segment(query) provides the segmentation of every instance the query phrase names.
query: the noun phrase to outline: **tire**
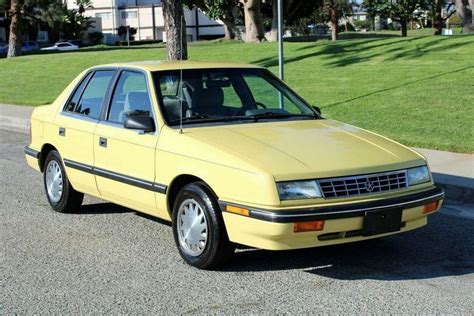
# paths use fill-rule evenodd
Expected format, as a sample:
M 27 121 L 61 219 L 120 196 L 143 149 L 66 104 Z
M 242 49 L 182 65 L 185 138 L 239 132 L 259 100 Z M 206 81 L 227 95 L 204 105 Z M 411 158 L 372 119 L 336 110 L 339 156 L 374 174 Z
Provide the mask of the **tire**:
M 179 193 L 173 207 L 172 221 L 173 233 L 175 242 L 181 256 L 185 262 L 194 267 L 207 270 L 214 269 L 228 262 L 234 253 L 235 245 L 229 241 L 221 213 L 216 199 L 209 188 L 203 182 L 197 182 L 184 186 Z M 193 225 L 186 225 L 191 222 Z M 202 232 L 206 230 L 205 234 Z
M 84 194 L 77 191 L 73 188 L 68 180 L 61 157 L 56 150 L 52 150 L 47 154 L 44 165 L 43 179 L 46 196 L 51 207 L 58 212 L 65 213 L 74 212 L 78 210 L 83 202 Z M 58 179 L 56 182 L 51 180 L 56 178 Z

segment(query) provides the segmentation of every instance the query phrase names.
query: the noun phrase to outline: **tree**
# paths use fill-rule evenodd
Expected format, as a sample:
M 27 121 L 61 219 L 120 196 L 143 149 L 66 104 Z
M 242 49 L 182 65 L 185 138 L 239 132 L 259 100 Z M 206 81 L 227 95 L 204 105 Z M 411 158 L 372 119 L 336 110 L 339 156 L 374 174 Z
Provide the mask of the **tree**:
M 82 37 L 83 33 L 87 31 L 87 30 L 93 23 L 90 18 L 85 16 L 81 13 L 80 9 L 74 9 L 70 10 L 66 10 L 62 20 L 61 20 L 63 36 L 67 39 L 78 39 Z
M 263 22 L 261 10 L 261 0 L 241 0 L 242 5 L 243 3 L 244 11 L 245 25 L 246 35 L 245 42 L 262 42 L 265 38 Z
M 41 14 L 39 20 L 44 23 L 48 26 L 48 32 L 49 40 L 54 42 L 60 40 L 60 34 L 63 29 L 64 23 L 67 23 L 66 14 L 67 10 L 66 6 L 56 1 L 51 2 L 53 3 L 45 4 L 41 7 L 40 6 Z
M 322 20 L 331 22 L 331 37 L 332 41 L 336 41 L 338 38 L 339 24 L 339 20 L 342 18 L 352 14 L 352 7 L 350 3 L 346 0 L 324 0 L 321 12 L 323 17 Z
M 75 4 L 78 6 L 77 13 L 78 11 L 79 15 L 83 15 L 87 9 L 93 8 L 92 1 L 90 0 L 76 0 Z
M 121 25 L 123 26 L 118 27 L 117 29 L 117 33 L 121 38 L 121 40 L 132 40 L 134 39 L 134 35 L 137 33 L 137 29 L 132 27 Z M 127 35 L 128 33 L 128 37 L 127 39 Z
M 184 17 L 182 4 L 181 0 L 163 0 L 162 3 L 166 35 L 166 43 L 169 60 L 185 60 L 188 58 L 187 53 L 186 28 L 186 23 Z
M 91 0 L 77 0 L 78 9 L 67 10 L 66 6 L 55 0 L 11 0 L 11 4 L 8 13 L 10 20 L 10 28 L 9 47 L 7 57 L 11 58 L 21 54 L 23 31 L 31 37 L 36 35 L 38 30 L 39 23 L 46 23 L 55 36 L 51 37 L 58 39 L 61 31 L 65 38 L 80 38 L 84 32 L 91 26 L 92 22 L 89 18 L 84 16 L 85 9 L 91 7 Z
M 445 1 L 441 0 L 433 0 L 435 1 L 434 6 L 434 21 L 433 25 L 434 31 L 434 35 L 441 35 L 442 33 L 442 29 L 444 25 L 446 20 L 450 18 L 456 11 L 450 9 L 454 6 L 454 2 L 450 2 L 446 8 L 448 15 L 445 17 L 442 16 L 442 8 L 446 3 Z
M 304 33 L 307 32 L 308 23 L 314 22 L 315 11 L 321 8 L 322 0 L 313 0 L 309 1 L 295 0 L 283 0 L 283 15 L 285 26 L 291 29 L 298 29 Z M 278 33 L 277 29 L 278 25 L 278 9 L 277 11 L 278 0 L 271 0 L 272 10 L 272 14 L 271 19 L 272 19 L 270 35 L 267 40 L 276 42 Z
M 473 21 L 472 22 L 474 8 L 473 7 L 472 0 L 471 1 L 470 10 L 471 8 L 470 12 L 467 10 L 465 4 L 463 0 L 454 0 L 456 11 L 457 14 L 461 20 L 462 28 L 463 26 L 463 31 L 464 33 L 468 33 L 472 31 L 474 31 L 474 25 L 472 25 Z
M 10 10 L 9 10 L 8 14 L 10 18 L 10 28 L 9 45 L 7 54 L 7 58 L 12 58 L 20 55 L 22 47 L 22 8 L 23 2 L 20 0 L 11 0 Z
M 190 8 L 196 7 L 207 14 L 211 19 L 217 19 L 221 20 L 224 24 L 225 35 L 225 39 L 235 39 L 235 16 L 236 14 L 238 2 L 237 0 L 183 0 L 184 4 Z
M 425 10 L 429 9 L 432 3 L 432 0 L 373 0 L 370 5 L 372 5 L 368 8 L 369 14 L 378 15 L 384 18 L 390 18 L 394 21 L 400 23 L 401 29 L 402 37 L 407 37 L 408 24 L 409 20 L 415 18 Z

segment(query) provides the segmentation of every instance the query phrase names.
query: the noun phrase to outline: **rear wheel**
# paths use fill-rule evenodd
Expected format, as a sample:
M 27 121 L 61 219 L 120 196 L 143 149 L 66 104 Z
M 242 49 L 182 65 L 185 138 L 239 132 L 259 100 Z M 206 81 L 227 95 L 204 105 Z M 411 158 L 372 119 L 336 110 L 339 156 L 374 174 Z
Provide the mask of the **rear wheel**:
M 79 209 L 82 203 L 84 195 L 73 188 L 67 178 L 60 155 L 56 150 L 52 150 L 47 155 L 45 160 L 43 176 L 46 195 L 49 203 L 54 210 L 58 212 L 73 212 Z
M 186 185 L 178 194 L 173 210 L 173 230 L 174 238 L 180 254 L 186 263 L 201 269 L 210 269 L 215 268 L 227 262 L 234 252 L 235 246 L 229 241 L 222 218 L 217 201 L 214 197 L 209 188 L 204 184 L 199 182 Z

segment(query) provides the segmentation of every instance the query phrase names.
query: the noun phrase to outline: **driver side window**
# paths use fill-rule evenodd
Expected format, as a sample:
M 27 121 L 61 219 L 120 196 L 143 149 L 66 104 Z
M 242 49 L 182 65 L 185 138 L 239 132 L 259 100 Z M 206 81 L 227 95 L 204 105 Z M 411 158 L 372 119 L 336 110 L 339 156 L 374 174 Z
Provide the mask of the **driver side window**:
M 136 115 L 152 116 L 151 104 L 148 91 L 146 79 L 145 75 L 142 73 L 131 71 L 123 71 L 121 74 L 114 91 L 107 119 L 109 121 L 123 124 L 126 118 Z

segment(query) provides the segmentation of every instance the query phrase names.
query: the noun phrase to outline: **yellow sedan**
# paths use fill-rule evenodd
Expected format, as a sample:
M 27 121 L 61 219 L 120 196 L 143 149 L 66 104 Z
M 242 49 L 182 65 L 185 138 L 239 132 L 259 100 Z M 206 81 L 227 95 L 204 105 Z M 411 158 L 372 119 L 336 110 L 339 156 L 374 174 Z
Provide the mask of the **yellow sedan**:
M 264 68 L 244 64 L 187 62 L 145 62 L 99 66 L 88 69 L 79 75 L 52 104 L 36 108 L 31 117 L 31 144 L 25 148 L 26 160 L 31 167 L 43 173 L 46 196 L 52 208 L 59 212 L 72 212 L 80 208 L 85 193 L 173 222 L 174 240 L 182 257 L 189 265 L 204 269 L 210 269 L 226 262 L 234 251 L 236 243 L 269 250 L 297 249 L 357 241 L 408 231 L 426 225 L 428 215 L 440 209 L 444 192 L 435 186 L 425 158 L 413 150 L 381 136 L 353 126 L 324 118 L 317 107 L 312 107 L 289 87 Z

